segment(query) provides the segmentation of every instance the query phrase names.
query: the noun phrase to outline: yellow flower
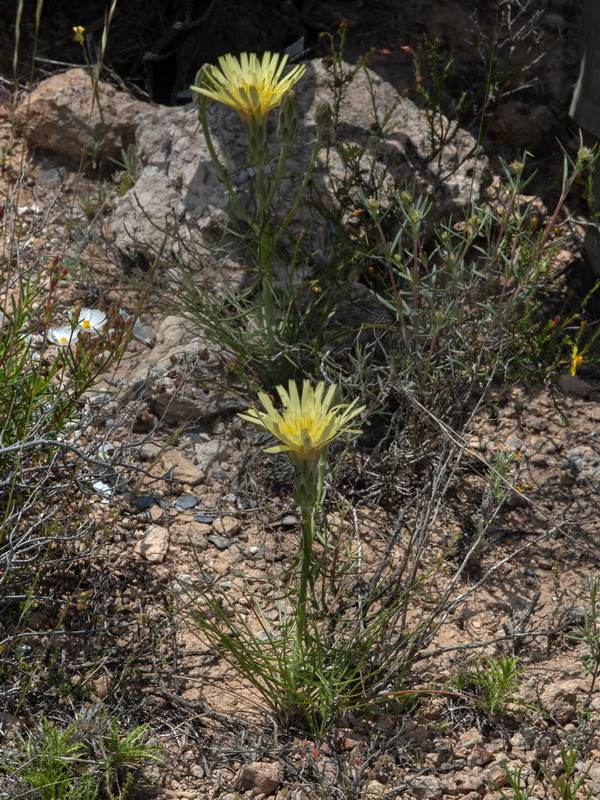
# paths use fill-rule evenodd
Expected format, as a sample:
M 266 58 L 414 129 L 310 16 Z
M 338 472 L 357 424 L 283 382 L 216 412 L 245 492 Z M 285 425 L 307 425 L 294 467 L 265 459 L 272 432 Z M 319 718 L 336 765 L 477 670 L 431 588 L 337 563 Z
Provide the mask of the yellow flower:
M 287 61 L 287 55 L 272 54 L 267 51 L 260 60 L 256 54 L 241 53 L 239 57 L 229 54 L 218 58 L 219 67 L 208 65 L 203 70 L 204 86 L 190 86 L 193 91 L 230 106 L 238 112 L 245 124 L 253 122 L 261 123 L 268 115 L 271 110 L 279 106 L 285 93 L 301 78 L 305 71 L 305 65 L 296 65 L 284 79 L 280 77 Z
M 74 35 L 74 39 L 77 43 L 84 44 L 84 36 L 85 28 L 82 26 L 74 26 L 73 29 Z
M 583 362 L 583 356 L 578 354 L 578 349 L 576 345 L 573 349 L 571 360 L 570 374 L 575 377 L 577 369 Z
M 342 433 L 358 433 L 362 431 L 349 428 L 347 423 L 363 411 L 365 407 L 355 408 L 356 400 L 349 404 L 333 405 L 336 389 L 335 385 L 330 386 L 324 397 L 325 384 L 321 381 L 314 390 L 307 379 L 303 383 L 302 394 L 300 398 L 295 381 L 289 380 L 289 392 L 279 385 L 277 389 L 284 406 L 283 414 L 278 412 L 267 395 L 260 392 L 259 397 L 266 411 L 252 409 L 238 416 L 268 431 L 280 440 L 281 444 L 265 449 L 268 453 L 287 452 L 295 464 L 299 465 L 317 461 L 325 448 Z

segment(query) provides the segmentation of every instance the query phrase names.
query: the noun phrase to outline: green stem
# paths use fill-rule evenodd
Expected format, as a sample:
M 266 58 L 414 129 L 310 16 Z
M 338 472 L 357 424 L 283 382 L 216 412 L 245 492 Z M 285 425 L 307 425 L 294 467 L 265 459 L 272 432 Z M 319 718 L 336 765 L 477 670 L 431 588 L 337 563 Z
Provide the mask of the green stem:
M 279 226 L 273 238 L 275 245 L 281 236 L 288 228 L 305 193 L 317 161 L 318 154 L 321 148 L 323 129 L 321 126 L 317 126 L 316 136 L 309 165 L 303 179 L 302 183 L 288 212 Z
M 213 144 L 208 125 L 206 111 L 202 110 L 199 114 L 199 117 L 207 147 L 211 158 L 216 168 L 218 178 L 224 185 L 231 201 L 233 205 L 240 215 L 249 226 L 251 230 L 256 231 L 256 225 L 246 211 L 239 201 L 235 190 L 229 179 L 226 169 L 220 161 Z
M 313 522 L 314 518 L 313 511 L 314 505 L 301 506 L 301 521 L 302 535 L 300 551 L 300 576 L 298 594 L 298 603 L 296 615 L 296 632 L 293 659 L 293 674 L 296 681 L 298 665 L 302 662 L 302 650 L 307 639 L 307 618 L 306 609 L 308 594 L 308 585 L 311 580 L 312 562 L 312 555 L 314 532 Z
M 270 224 L 271 211 L 269 185 L 262 165 L 255 167 L 257 211 L 258 210 L 259 237 L 258 246 L 259 275 L 262 288 L 263 304 L 263 319 L 268 344 L 271 350 L 275 340 L 274 331 L 275 324 L 274 307 L 274 297 L 272 281 L 272 261 L 273 245 Z
M 275 194 L 281 182 L 286 162 L 289 155 L 290 147 L 290 143 L 283 143 L 279 154 L 277 170 L 274 177 L 271 182 L 270 189 L 266 201 L 266 205 L 270 208 L 274 199 Z

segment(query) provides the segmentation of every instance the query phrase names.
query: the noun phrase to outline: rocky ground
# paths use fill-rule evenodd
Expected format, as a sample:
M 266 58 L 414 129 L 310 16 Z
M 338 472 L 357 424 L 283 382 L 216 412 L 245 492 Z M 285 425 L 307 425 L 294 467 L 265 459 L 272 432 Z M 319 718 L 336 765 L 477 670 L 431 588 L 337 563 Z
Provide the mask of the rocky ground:
M 579 660 L 586 648 L 569 637 L 585 619 L 587 578 L 599 572 L 600 378 L 596 364 L 587 364 L 549 389 L 520 384 L 475 415 L 451 495 L 434 521 L 441 545 L 455 535 L 457 551 L 475 513 L 487 461 L 498 451 L 516 454 L 509 478 L 514 487 L 475 566 L 457 581 L 454 597 L 468 590 L 471 596 L 450 614 L 413 670 L 410 688 L 424 693 L 409 704 L 390 702 L 348 714 L 325 741 L 279 730 L 256 693 L 236 675 L 174 610 L 202 571 L 222 581 L 226 612 L 249 608 L 245 586 L 262 594 L 265 618 L 277 619 L 271 585 L 294 557 L 298 517 L 290 496 L 290 474 L 276 466 L 235 414 L 249 403 L 232 380 L 225 355 L 176 316 L 168 315 L 153 289 L 141 290 L 160 242 L 132 194 L 102 184 L 93 170 L 81 168 L 84 138 L 89 135 L 86 73 L 58 75 L 49 82 L 32 81 L 14 116 L 6 104 L 0 122 L 3 196 L 14 197 L 20 236 L 28 239 L 21 256 L 46 268 L 56 254 L 70 264 L 69 276 L 61 285 L 59 316 L 76 306 L 105 308 L 117 302 L 141 320 L 151 343 L 132 339 L 127 354 L 82 409 L 83 440 L 107 456 L 107 466 L 95 472 L 93 512 L 103 534 L 90 608 L 122 620 L 123 629 L 105 648 L 89 681 L 89 701 L 117 709 L 127 720 L 150 722 L 152 740 L 165 748 L 164 762 L 144 771 L 139 795 L 186 800 L 274 795 L 278 798 L 496 798 L 518 796 L 508 784 L 505 763 L 536 798 L 600 795 L 600 691 Z M 543 214 L 554 202 L 560 156 L 556 139 L 572 151 L 578 146 L 566 114 L 578 63 L 578 4 L 570 0 L 433 4 L 365 2 L 315 4 L 314 13 L 326 15 L 330 26 L 344 13 L 350 22 L 349 58 L 371 46 L 391 52 L 372 56 L 372 67 L 395 91 L 419 102 L 410 47 L 426 62 L 422 35 L 441 36 L 442 54 L 456 47 L 455 62 L 438 100 L 450 110 L 464 91 L 470 96 L 462 126 L 473 135 L 484 119 L 483 146 L 497 175 L 500 158 L 512 159 L 528 148 L 538 175 L 529 188 Z M 112 155 L 141 136 L 145 153 L 137 172 L 138 187 L 176 211 L 182 237 L 194 228 L 200 197 L 192 147 L 195 126 L 181 109 L 156 109 L 108 85 L 101 101 L 110 120 Z M 467 665 L 472 651 L 481 658 L 517 655 L 524 670 L 515 699 L 531 706 L 512 705 L 492 714 L 450 696 L 427 691 L 452 686 L 452 677 Z M 374 504 L 357 495 L 354 526 L 359 530 L 367 565 L 378 564 L 402 505 Z M 556 270 L 567 270 L 572 293 L 585 284 L 580 245 L 585 205 L 578 196 L 570 198 L 562 224 L 575 235 L 557 258 Z M 483 64 L 494 30 L 497 68 L 487 100 L 479 91 L 486 78 Z M 73 662 L 73 692 L 59 696 L 59 712 L 72 706 L 84 668 Z M 64 645 L 72 658 L 84 657 L 85 647 Z M 572 746 L 576 756 L 570 766 L 564 749 Z M 330 525 L 346 524 L 331 511 Z M 541 763 L 547 776 L 534 780 Z

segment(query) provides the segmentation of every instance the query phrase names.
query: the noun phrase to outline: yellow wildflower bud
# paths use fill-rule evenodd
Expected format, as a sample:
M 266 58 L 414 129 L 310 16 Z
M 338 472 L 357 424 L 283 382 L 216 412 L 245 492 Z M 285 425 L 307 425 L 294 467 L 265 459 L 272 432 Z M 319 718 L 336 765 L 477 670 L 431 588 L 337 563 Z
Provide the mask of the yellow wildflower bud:
M 319 104 L 316 109 L 314 119 L 318 127 L 323 128 L 329 127 L 331 125 L 333 117 L 331 107 L 328 102 L 324 101 Z
M 289 90 L 283 97 L 279 111 L 277 132 L 278 138 L 282 143 L 290 144 L 295 140 L 300 116 L 300 107 L 294 90 Z

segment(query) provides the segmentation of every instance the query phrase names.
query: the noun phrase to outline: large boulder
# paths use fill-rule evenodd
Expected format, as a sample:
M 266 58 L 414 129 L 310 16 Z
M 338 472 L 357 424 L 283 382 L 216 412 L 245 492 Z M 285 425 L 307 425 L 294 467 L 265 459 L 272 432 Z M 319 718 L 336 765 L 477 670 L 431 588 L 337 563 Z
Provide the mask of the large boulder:
M 191 245 L 199 247 L 216 231 L 210 219 L 223 219 L 228 198 L 207 149 L 195 108 L 180 109 L 148 107 L 137 119 L 136 142 L 141 153 L 143 167 L 135 186 L 114 204 L 112 231 L 120 249 L 144 252 L 150 259 L 164 248 L 177 253 Z M 372 72 L 360 71 L 347 87 L 336 134 L 348 153 L 354 147 L 363 165 L 390 188 L 409 189 L 434 198 L 430 222 L 460 212 L 472 197 L 479 198 L 487 163 L 470 134 L 460 128 L 438 152 L 431 140 L 431 128 L 425 113 Z M 296 145 L 292 149 L 288 165 L 291 178 L 282 186 L 281 201 L 284 208 L 308 168 L 316 128 L 313 115 L 320 102 L 333 100 L 331 79 L 319 59 L 307 63 L 307 73 L 295 87 L 302 113 Z M 244 203 L 251 208 L 254 179 L 247 163 L 247 147 L 243 126 L 234 110 L 216 102 L 210 105 L 210 128 L 218 157 L 225 166 Z M 327 248 L 327 229 L 313 222 L 313 203 L 306 202 L 299 208 L 293 233 L 302 235 L 304 245 L 313 252 Z M 322 149 L 312 188 L 321 201 L 332 203 L 331 185 L 324 172 L 325 153 Z M 339 154 L 332 148 L 328 165 L 335 184 L 342 182 L 346 169 Z M 273 130 L 276 114 L 272 115 L 271 144 L 274 155 L 278 146 Z
M 135 185 L 114 203 L 112 230 L 118 247 L 125 252 L 141 252 L 151 259 L 161 252 L 167 255 L 185 253 L 186 264 L 211 253 L 211 245 L 222 243 L 228 199 L 202 135 L 194 105 L 184 108 L 155 107 L 139 102 L 108 84 L 99 81 L 95 97 L 89 75 L 83 69 L 74 69 L 43 81 L 17 108 L 17 122 L 31 143 L 78 161 L 100 146 L 104 155 L 112 157 L 134 142 L 140 155 L 139 174 Z M 297 210 L 291 229 L 293 240 L 300 240 L 308 252 L 326 257 L 332 234 L 322 218 L 315 218 L 315 205 L 325 204 L 334 217 L 337 209 L 333 195 L 348 173 L 348 162 L 357 160 L 373 187 L 384 183 L 386 191 L 409 189 L 412 193 L 431 196 L 433 202 L 427 225 L 461 211 L 473 197 L 478 199 L 487 163 L 470 134 L 460 129 L 454 131 L 441 116 L 438 121 L 442 128 L 453 131 L 441 148 L 426 114 L 373 72 L 360 70 L 346 85 L 336 136 L 344 151 L 321 149 L 310 192 Z M 302 112 L 297 140 L 291 151 L 277 206 L 285 211 L 308 168 L 315 134 L 314 112 L 320 103 L 334 101 L 330 76 L 319 59 L 308 62 L 306 74 L 295 87 Z M 217 155 L 228 172 L 242 204 L 249 210 L 253 207 L 254 175 L 247 163 L 247 145 L 243 127 L 235 111 L 217 102 L 210 105 L 210 126 Z M 240 275 L 240 261 L 231 247 L 228 260 L 222 249 L 217 263 L 229 276 Z M 277 114 L 271 114 L 270 142 L 274 156 L 278 147 L 274 129 Z
M 31 145 L 65 156 L 78 163 L 83 158 L 88 158 L 94 153 L 113 158 L 135 140 L 136 116 L 145 108 L 145 104 L 134 99 L 129 95 L 104 82 L 97 82 L 97 96 L 93 93 L 91 77 L 83 69 L 77 68 L 53 76 L 45 80 L 30 94 L 25 97 L 16 109 L 16 123 Z

